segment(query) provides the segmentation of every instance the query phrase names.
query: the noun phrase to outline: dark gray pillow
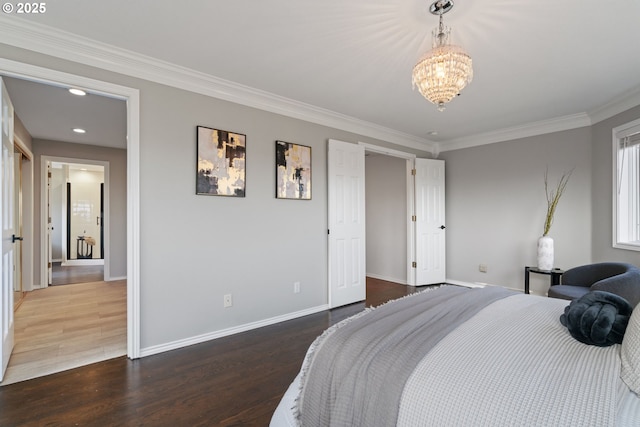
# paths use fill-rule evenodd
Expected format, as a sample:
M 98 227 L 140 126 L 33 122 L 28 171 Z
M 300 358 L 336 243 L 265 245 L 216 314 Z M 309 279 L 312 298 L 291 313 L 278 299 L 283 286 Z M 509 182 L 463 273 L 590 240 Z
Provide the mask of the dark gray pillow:
M 572 337 L 585 344 L 605 347 L 622 342 L 623 337 L 633 309 L 627 300 L 615 294 L 603 291 L 592 291 L 571 302 L 560 317 L 560 322 L 567 327 Z

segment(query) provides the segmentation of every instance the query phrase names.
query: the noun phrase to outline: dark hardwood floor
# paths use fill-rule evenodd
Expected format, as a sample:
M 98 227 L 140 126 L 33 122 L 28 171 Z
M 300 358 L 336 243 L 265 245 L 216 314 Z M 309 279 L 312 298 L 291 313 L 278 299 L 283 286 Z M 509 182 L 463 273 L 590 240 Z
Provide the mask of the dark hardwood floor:
M 351 305 L 192 346 L 132 361 L 122 357 L 44 377 L 0 387 L 0 426 L 267 426 L 280 399 L 299 370 L 307 348 L 322 331 L 334 323 L 363 310 L 365 306 L 375 305 L 415 292 L 416 288 L 373 279 L 367 279 L 367 302 Z

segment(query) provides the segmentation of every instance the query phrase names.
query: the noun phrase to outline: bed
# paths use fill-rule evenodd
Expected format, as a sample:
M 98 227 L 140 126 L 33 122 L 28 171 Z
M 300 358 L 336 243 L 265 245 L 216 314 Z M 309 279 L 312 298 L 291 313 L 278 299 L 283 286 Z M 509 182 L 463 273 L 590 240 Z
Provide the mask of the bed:
M 588 345 L 576 339 L 559 320 L 570 301 L 521 294 L 498 287 L 472 289 L 456 286 L 442 286 L 395 300 L 374 309 L 368 309 L 329 328 L 309 348 L 300 372 L 283 396 L 271 420 L 271 427 L 359 426 L 640 426 L 640 310 L 629 309 L 628 322 L 622 343 L 605 346 Z

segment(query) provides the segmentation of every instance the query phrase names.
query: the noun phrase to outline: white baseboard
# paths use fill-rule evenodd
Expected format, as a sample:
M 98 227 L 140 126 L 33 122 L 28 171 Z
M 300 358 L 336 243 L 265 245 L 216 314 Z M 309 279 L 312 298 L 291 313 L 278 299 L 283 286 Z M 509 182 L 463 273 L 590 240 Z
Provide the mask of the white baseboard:
M 366 276 L 369 277 L 380 280 L 388 281 L 400 284 L 407 285 L 408 285 L 408 282 L 404 279 L 394 278 L 376 274 L 368 273 L 366 273 Z
M 331 307 L 327 304 L 295 312 L 263 320 L 242 325 L 188 338 L 145 348 L 140 350 L 140 357 L 145 357 L 188 346 L 235 334 L 286 321 L 327 310 Z
M 104 265 L 104 259 L 80 259 L 76 260 L 67 260 L 60 265 L 65 266 L 76 266 L 97 265 Z
M 461 281 L 453 279 L 446 279 L 445 283 L 454 285 L 463 286 L 471 288 L 480 288 L 488 286 L 499 286 L 511 290 L 519 292 L 524 292 L 524 289 L 505 286 L 487 283 L 481 282 L 469 282 Z M 547 295 L 537 294 L 538 295 L 546 296 Z
M 473 288 L 482 288 L 488 285 L 487 283 L 475 282 L 468 282 L 451 279 L 447 279 L 446 278 L 445 283 L 453 285 L 466 287 Z
M 127 276 L 121 276 L 117 277 L 113 277 L 105 278 L 104 282 L 105 281 L 107 282 L 111 281 L 126 280 L 127 278 Z

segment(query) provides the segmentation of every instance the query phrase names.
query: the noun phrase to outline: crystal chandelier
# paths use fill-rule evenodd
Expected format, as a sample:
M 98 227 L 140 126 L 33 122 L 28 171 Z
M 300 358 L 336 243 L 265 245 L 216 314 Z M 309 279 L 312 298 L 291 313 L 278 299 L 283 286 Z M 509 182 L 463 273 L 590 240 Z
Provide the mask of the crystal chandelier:
M 430 7 L 430 12 L 435 15 L 439 15 L 439 27 L 433 30 L 433 47 L 414 66 L 412 76 L 413 88 L 417 86 L 420 93 L 428 100 L 437 105 L 438 111 L 443 111 L 446 104 L 456 97 L 467 84 L 471 82 L 473 77 L 472 60 L 463 48 L 459 46 L 448 44 L 450 33 L 450 28 L 446 28 L 443 23 L 443 15 L 453 8 L 453 0 L 437 0 Z

